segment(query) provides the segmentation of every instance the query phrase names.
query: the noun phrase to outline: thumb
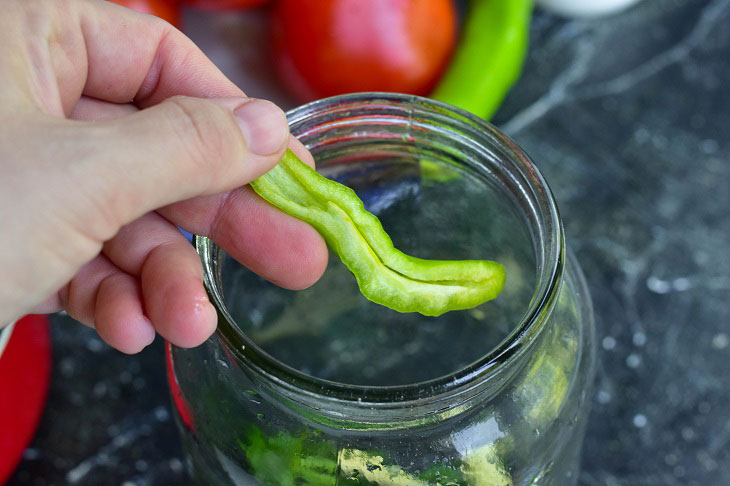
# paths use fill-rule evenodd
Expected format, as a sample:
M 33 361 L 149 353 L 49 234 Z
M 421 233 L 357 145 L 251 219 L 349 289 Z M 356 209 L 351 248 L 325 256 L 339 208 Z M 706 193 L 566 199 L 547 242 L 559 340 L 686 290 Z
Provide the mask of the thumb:
M 271 102 L 257 99 L 241 98 L 211 100 L 177 96 L 126 117 L 92 124 L 94 143 L 90 155 L 78 161 L 84 168 L 73 172 L 84 178 L 77 185 L 92 192 L 85 199 L 104 211 L 110 233 L 99 238 L 110 238 L 119 227 L 154 209 L 196 196 L 223 192 L 248 183 L 274 166 L 283 154 L 289 139 L 288 125 L 284 112 Z
M 12 238 L 0 257 L 0 268 L 16 282 L 0 290 L 0 322 L 16 317 L 57 290 L 98 253 L 103 243 L 113 237 L 121 227 L 148 212 L 166 205 L 200 195 L 223 192 L 245 184 L 274 166 L 283 154 L 288 142 L 288 127 L 284 113 L 270 102 L 245 98 L 210 100 L 176 97 L 154 106 L 118 119 L 96 122 L 71 121 L 48 117 L 21 116 L 0 134 L 0 180 L 0 220 Z

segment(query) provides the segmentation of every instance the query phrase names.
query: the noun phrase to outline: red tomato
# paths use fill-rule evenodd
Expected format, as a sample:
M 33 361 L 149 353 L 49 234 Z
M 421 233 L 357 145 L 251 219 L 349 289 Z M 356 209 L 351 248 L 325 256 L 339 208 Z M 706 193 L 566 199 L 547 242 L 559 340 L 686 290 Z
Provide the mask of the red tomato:
M 244 9 L 262 6 L 268 2 L 268 0 L 181 0 L 183 4 L 210 10 L 221 10 Z
M 452 0 L 280 0 L 274 4 L 272 32 L 277 65 L 282 80 L 292 93 L 303 101 L 350 92 L 367 91 L 388 91 L 423 95 L 428 93 L 438 79 L 448 60 L 456 40 L 456 13 Z
M 32 315 L 25 317 L 17 322 L 0 358 L 0 484 L 3 484 L 14 470 L 25 448 L 31 440 L 44 408 L 48 389 L 51 365 L 51 345 L 47 316 Z
M 180 10 L 175 0 L 110 0 L 112 2 L 139 12 L 156 16 L 166 21 L 175 26 L 179 26 L 180 22 Z

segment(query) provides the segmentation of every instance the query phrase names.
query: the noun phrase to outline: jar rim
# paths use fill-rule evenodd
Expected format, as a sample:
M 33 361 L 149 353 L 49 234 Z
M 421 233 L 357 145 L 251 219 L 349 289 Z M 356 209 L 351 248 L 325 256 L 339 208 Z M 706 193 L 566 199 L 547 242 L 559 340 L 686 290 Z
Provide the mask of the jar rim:
M 411 402 L 452 394 L 486 381 L 524 353 L 534 341 L 547 320 L 556 298 L 564 270 L 565 248 L 563 229 L 554 196 L 542 175 L 526 153 L 512 140 L 488 122 L 468 112 L 444 103 L 423 97 L 393 93 L 368 92 L 336 96 L 315 101 L 290 110 L 287 115 L 291 127 L 314 114 L 335 107 L 340 109 L 372 102 L 391 103 L 404 105 L 415 104 L 421 109 L 436 110 L 478 127 L 490 140 L 509 155 L 509 162 L 519 169 L 532 189 L 541 196 L 538 205 L 545 223 L 539 229 L 548 247 L 538 273 L 536 286 L 529 305 L 521 320 L 501 342 L 481 358 L 466 366 L 449 374 L 417 383 L 383 386 L 349 384 L 327 380 L 306 374 L 278 360 L 256 345 L 236 324 L 226 309 L 221 290 L 216 283 L 215 267 L 217 247 L 206 237 L 194 235 L 194 244 L 203 264 L 205 287 L 218 314 L 218 327 L 216 334 L 238 360 L 245 363 L 258 375 L 279 388 L 320 401 L 333 400 L 365 407 Z

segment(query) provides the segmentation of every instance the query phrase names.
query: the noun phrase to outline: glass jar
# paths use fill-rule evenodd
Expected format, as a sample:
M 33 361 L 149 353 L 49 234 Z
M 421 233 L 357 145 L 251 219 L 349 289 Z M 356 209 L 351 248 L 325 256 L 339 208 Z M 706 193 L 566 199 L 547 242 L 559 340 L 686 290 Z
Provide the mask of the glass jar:
M 286 291 L 264 281 L 235 262 L 208 239 L 196 236 L 195 245 L 202 259 L 206 287 L 219 314 L 218 332 L 203 345 L 194 349 L 167 348 L 169 375 L 191 474 L 203 484 L 273 485 L 494 486 L 537 484 L 563 486 L 575 484 L 594 371 L 594 326 L 589 294 L 577 263 L 565 246 L 562 224 L 551 191 L 535 166 L 516 144 L 483 120 L 441 103 L 413 96 L 370 93 L 329 98 L 297 108 L 288 114 L 292 132 L 313 152 L 320 172 L 354 188 L 371 212 L 377 213 L 398 249 L 424 258 L 493 259 L 506 266 L 506 288 L 497 299 L 470 310 L 451 312 L 437 318 L 398 313 L 367 301 L 360 295 L 354 280 L 335 256 L 320 282 L 305 291 Z

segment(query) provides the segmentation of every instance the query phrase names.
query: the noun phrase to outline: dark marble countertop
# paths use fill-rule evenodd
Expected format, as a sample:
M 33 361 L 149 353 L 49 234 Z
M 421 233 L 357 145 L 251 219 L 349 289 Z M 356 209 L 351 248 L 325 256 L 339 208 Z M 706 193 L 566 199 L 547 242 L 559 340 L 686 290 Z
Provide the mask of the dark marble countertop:
M 593 408 L 584 447 L 580 486 L 613 486 L 730 485 L 730 131 L 730 0 L 648 0 L 617 16 L 588 21 L 568 21 L 537 11 L 533 24 L 530 56 L 521 79 L 494 120 L 533 156 L 555 192 L 570 242 L 583 268 L 592 291 L 598 327 L 599 366 Z M 166 387 L 162 344 L 159 340 L 138 356 L 129 357 L 109 349 L 89 330 L 59 315 L 53 319 L 54 366 L 49 401 L 39 429 L 10 485 L 167 485 L 188 483 Z M 268 73 L 254 54 L 263 30 L 257 15 L 208 15 L 186 12 L 186 31 L 250 95 L 270 97 L 287 106 L 290 102 L 267 83 L 246 77 L 245 70 Z

